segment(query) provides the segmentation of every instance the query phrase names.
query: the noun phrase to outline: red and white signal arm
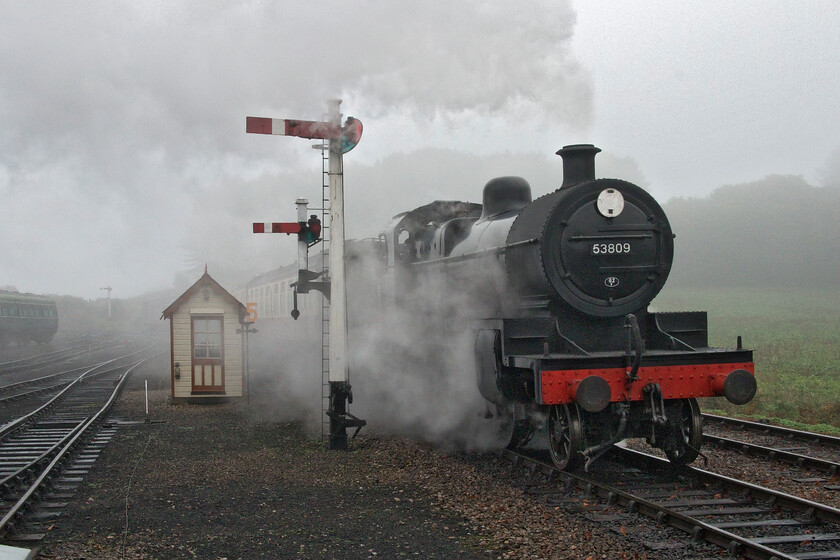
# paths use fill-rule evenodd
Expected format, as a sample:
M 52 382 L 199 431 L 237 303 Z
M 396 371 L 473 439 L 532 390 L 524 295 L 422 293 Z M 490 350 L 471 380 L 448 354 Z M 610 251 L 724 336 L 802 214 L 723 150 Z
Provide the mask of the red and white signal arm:
M 338 137 L 342 132 L 338 125 L 328 122 L 252 117 L 248 116 L 246 120 L 246 133 L 294 136 L 311 139 L 326 139 Z
M 257 117 L 246 117 L 246 133 L 281 135 L 302 137 L 312 139 L 341 139 L 341 153 L 347 153 L 355 147 L 362 135 L 362 122 L 353 117 L 348 117 L 343 127 L 327 122 L 267 118 Z

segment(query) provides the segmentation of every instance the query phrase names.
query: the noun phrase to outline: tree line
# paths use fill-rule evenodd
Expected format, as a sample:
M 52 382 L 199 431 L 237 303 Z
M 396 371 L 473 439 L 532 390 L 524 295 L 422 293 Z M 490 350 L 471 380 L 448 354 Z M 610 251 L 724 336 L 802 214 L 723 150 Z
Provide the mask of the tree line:
M 721 187 L 705 198 L 675 198 L 662 205 L 676 234 L 674 265 L 668 282 L 676 287 L 729 286 L 741 287 L 804 288 L 814 289 L 836 287 L 840 273 L 840 188 L 832 186 L 816 187 L 809 184 L 800 176 L 771 175 L 755 182 Z

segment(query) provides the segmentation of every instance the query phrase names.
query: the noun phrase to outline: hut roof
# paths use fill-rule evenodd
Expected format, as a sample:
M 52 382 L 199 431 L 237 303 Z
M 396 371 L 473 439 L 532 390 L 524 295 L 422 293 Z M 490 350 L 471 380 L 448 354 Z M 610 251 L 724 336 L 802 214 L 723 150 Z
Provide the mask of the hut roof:
M 213 279 L 205 269 L 204 275 L 200 278 L 180 296 L 162 312 L 162 318 L 168 319 L 171 318 L 172 314 L 201 289 L 207 287 L 213 290 L 213 291 L 232 303 L 239 308 L 240 317 L 244 317 L 245 311 L 245 306 Z

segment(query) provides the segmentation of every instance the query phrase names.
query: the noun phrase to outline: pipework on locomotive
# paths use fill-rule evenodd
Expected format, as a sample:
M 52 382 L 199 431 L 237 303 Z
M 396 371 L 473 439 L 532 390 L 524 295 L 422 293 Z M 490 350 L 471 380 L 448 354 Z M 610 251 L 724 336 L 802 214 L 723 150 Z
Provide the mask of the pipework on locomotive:
M 667 216 L 655 199 L 639 186 L 620 179 L 595 179 L 596 147 L 586 144 L 566 146 L 557 152 L 563 159 L 563 183 L 557 190 L 532 201 L 530 184 L 521 177 L 499 177 L 486 184 L 481 205 L 454 201 L 437 201 L 395 216 L 383 232 L 386 265 L 383 282 L 392 304 L 408 303 L 411 290 L 433 278 L 444 292 L 463 292 L 473 334 L 477 388 L 501 421 L 504 439 L 509 448 L 526 444 L 537 430 L 546 432 L 550 456 L 560 469 L 588 466 L 622 438 L 643 437 L 677 465 L 689 464 L 699 456 L 703 430 L 697 398 L 723 396 L 734 404 L 747 404 L 756 393 L 752 352 L 741 347 L 740 338 L 735 348 L 709 348 L 705 311 L 661 313 L 649 311 L 649 304 L 665 284 L 673 263 L 674 237 Z

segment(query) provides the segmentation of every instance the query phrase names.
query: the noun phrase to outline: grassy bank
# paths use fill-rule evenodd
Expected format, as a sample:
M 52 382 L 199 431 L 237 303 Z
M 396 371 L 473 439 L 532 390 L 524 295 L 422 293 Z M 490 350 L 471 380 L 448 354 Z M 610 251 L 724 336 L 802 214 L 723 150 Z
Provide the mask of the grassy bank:
M 715 401 L 714 406 L 746 414 L 777 417 L 810 424 L 824 423 L 840 428 L 840 290 L 808 291 L 709 288 L 688 290 L 666 288 L 653 303 L 652 309 L 661 311 L 704 310 L 708 312 L 710 345 L 734 347 L 738 334 L 743 337 L 744 346 L 755 350 L 756 375 L 759 387 L 758 394 L 752 403 L 742 407 L 729 407 L 721 398 Z

